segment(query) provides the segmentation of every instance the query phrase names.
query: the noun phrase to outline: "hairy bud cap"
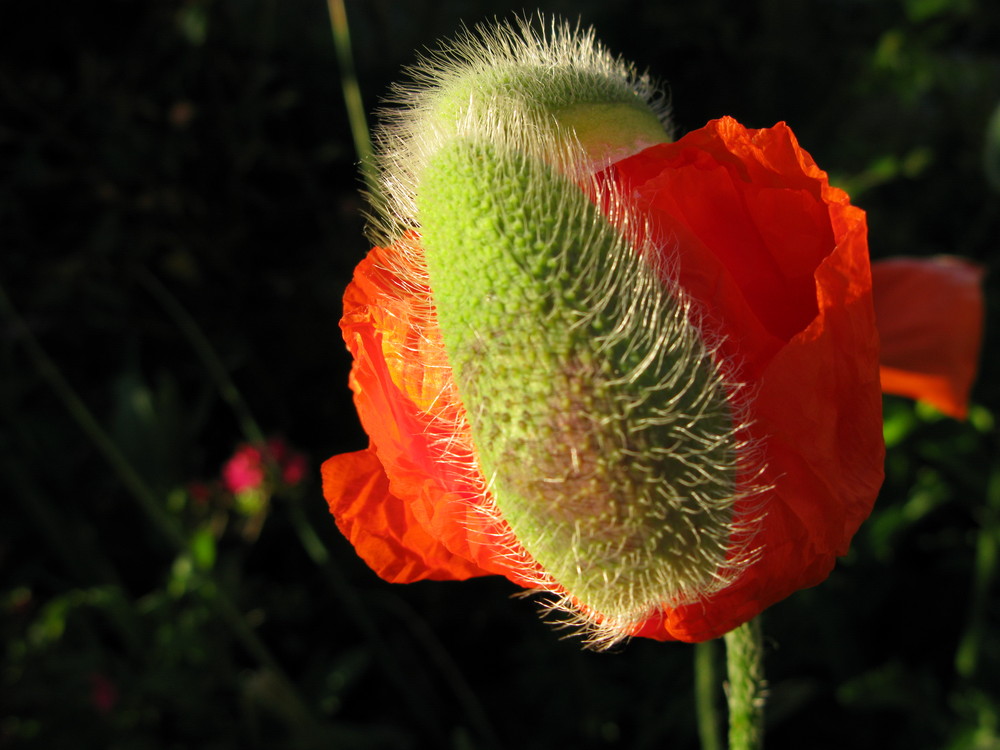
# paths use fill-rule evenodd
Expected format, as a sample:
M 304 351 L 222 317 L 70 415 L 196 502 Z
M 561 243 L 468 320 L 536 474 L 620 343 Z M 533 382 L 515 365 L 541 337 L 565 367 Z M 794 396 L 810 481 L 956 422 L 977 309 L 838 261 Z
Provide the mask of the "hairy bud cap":
M 668 113 L 663 94 L 648 75 L 639 75 L 631 64 L 615 57 L 595 40 L 593 31 L 583 32 L 553 21 L 548 30 L 540 32 L 525 22 L 516 29 L 504 26 L 470 32 L 426 57 L 408 72 L 413 82 L 396 86 L 389 103 L 397 105 L 382 112 L 385 124 L 377 134 L 379 166 L 384 194 L 376 197 L 377 223 L 375 240 L 393 239 L 400 229 L 411 228 L 416 216 L 415 200 L 427 162 L 439 148 L 457 138 L 470 138 L 484 142 L 505 141 L 530 149 L 538 158 L 552 157 L 570 142 L 577 149 L 572 161 L 575 171 L 593 172 L 652 145 L 670 140 Z

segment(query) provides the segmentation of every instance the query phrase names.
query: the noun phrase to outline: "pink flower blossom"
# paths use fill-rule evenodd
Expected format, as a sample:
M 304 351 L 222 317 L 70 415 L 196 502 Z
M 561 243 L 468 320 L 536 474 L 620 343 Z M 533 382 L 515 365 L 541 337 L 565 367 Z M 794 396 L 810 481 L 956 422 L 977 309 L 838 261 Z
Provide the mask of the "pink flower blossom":
M 226 488 L 234 494 L 260 488 L 265 480 L 265 470 L 261 448 L 243 443 L 225 465 L 222 471 L 223 478 Z
M 227 490 L 234 494 L 262 489 L 268 477 L 268 469 L 275 470 L 282 483 L 290 487 L 298 484 L 304 479 L 307 469 L 307 462 L 304 455 L 291 449 L 283 438 L 278 437 L 270 438 L 264 446 L 241 444 L 222 469 L 223 481 Z

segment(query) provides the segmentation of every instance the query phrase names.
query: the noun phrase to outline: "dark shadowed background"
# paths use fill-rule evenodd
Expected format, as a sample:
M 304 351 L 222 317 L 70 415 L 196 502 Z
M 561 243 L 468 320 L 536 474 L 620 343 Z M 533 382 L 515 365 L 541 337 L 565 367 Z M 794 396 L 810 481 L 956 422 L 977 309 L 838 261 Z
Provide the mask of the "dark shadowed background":
M 336 530 L 318 488 L 318 466 L 327 455 L 366 446 L 346 386 L 349 361 L 337 328 L 342 290 L 365 250 L 358 171 L 326 5 L 320 0 L 170 0 L 40 3 L 0 0 L 0 625 L 0 748 L 525 748 L 696 748 L 691 646 L 634 641 L 607 655 L 587 653 L 536 618 L 535 605 L 502 579 L 393 586 L 372 575 Z M 754 128 L 786 120 L 818 163 L 868 212 L 872 257 L 954 253 L 996 266 L 1000 231 L 1000 5 L 979 0 L 779 0 L 666 2 L 552 0 L 536 7 L 593 25 L 605 43 L 668 83 L 679 134 L 727 114 Z M 994 420 L 999 408 L 995 278 L 990 277 L 987 340 L 970 420 L 961 424 L 897 398 L 886 401 L 887 481 L 872 518 L 829 581 L 773 607 L 764 615 L 770 688 L 768 748 L 1000 749 L 1000 585 L 994 579 L 1000 547 L 1000 469 Z M 361 93 L 370 112 L 413 52 L 467 24 L 523 8 L 500 2 L 355 0 L 346 3 Z M 233 497 L 219 474 L 234 450 L 262 436 L 278 437 L 309 461 L 303 481 L 273 481 L 255 494 Z

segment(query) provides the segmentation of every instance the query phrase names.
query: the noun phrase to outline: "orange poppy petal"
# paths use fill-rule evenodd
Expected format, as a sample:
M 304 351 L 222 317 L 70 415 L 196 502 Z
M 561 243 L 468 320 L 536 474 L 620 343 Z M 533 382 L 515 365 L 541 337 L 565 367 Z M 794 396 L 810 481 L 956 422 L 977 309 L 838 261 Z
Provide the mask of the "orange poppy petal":
M 926 401 L 944 413 L 957 418 L 964 418 L 967 413 L 969 392 L 976 375 L 983 327 L 982 267 L 955 257 L 940 256 L 933 258 L 895 258 L 872 264 L 874 300 L 878 327 L 882 342 L 881 365 L 882 388 L 885 392 Z
M 408 504 L 390 493 L 388 478 L 373 448 L 361 451 L 334 456 L 322 464 L 323 491 L 338 527 L 364 561 L 381 577 L 389 582 L 406 583 L 424 579 L 441 580 L 462 580 L 488 574 L 472 563 L 453 554 L 437 539 L 426 532 L 413 516 Z
M 726 117 L 672 144 L 657 146 L 615 166 L 620 177 L 647 206 L 647 214 L 665 235 L 664 248 L 679 252 L 677 276 L 723 339 L 721 348 L 739 377 L 755 390 L 748 411 L 749 433 L 756 439 L 767 465 L 763 479 L 773 487 L 759 502 L 764 518 L 753 544 L 761 550 L 759 558 L 734 584 L 703 602 L 665 611 L 636 632 L 645 637 L 699 641 L 722 635 L 797 590 L 823 581 L 870 510 L 882 480 L 883 447 L 878 366 L 879 345 L 874 322 L 864 214 L 832 187 L 785 126 L 749 131 Z M 713 210 L 722 205 L 727 220 L 713 226 Z
M 504 575 L 520 585 L 523 581 L 506 561 L 509 553 L 497 542 L 504 534 L 477 507 L 479 477 L 470 448 L 463 449 L 455 434 L 462 410 L 440 338 L 440 332 L 430 312 L 429 292 L 415 284 L 400 247 L 375 247 L 359 265 L 346 292 L 341 326 L 346 344 L 354 359 L 350 381 L 358 414 L 388 478 L 391 494 L 406 506 L 407 518 L 477 570 Z

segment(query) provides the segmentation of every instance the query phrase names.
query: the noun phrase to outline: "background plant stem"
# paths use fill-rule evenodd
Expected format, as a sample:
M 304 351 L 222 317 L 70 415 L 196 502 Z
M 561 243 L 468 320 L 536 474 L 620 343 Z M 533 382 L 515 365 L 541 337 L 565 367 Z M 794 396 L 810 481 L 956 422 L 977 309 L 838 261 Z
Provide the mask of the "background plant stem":
M 955 662 L 958 674 L 968 681 L 975 677 L 979 664 L 982 647 L 987 628 L 987 615 L 990 591 L 996 573 L 998 554 L 1000 547 L 1000 469 L 993 469 L 987 489 L 985 503 L 981 513 L 980 527 L 977 534 L 975 562 L 972 579 L 972 588 L 966 627 L 958 646 Z
M 348 617 L 353 620 L 369 643 L 387 681 L 395 687 L 416 721 L 424 725 L 426 731 L 433 734 L 437 729 L 427 721 L 428 712 L 424 697 L 415 690 L 400 670 L 366 606 L 331 559 L 329 549 L 310 524 L 302 507 L 295 498 L 288 503 L 289 519 L 302 547 L 310 559 L 323 574 L 328 585 L 342 603 Z M 171 292 L 153 274 L 141 269 L 138 277 L 143 286 L 157 299 L 195 350 L 223 398 L 234 412 L 247 440 L 258 445 L 265 442 L 264 432 L 225 367 L 212 344 L 197 322 Z M 465 684 L 458 667 L 448 658 L 445 650 L 430 633 L 424 633 L 426 649 L 431 653 L 451 685 L 459 702 L 465 709 L 470 722 L 491 747 L 500 747 L 483 707 Z
M 2 285 L 0 285 L 0 314 L 7 318 L 13 331 L 18 335 L 38 373 L 52 389 L 82 430 L 107 461 L 148 520 L 154 524 L 179 556 L 187 554 L 189 546 L 183 531 L 165 510 L 154 494 L 62 374 L 57 366 L 40 345 L 13 306 Z M 206 569 L 198 572 L 212 588 L 207 600 L 211 602 L 238 642 L 263 667 L 267 669 L 301 722 L 312 723 L 312 713 L 275 657 L 246 621 L 236 604 Z
M 328 0 L 327 5 L 331 23 L 334 44 L 341 72 L 341 85 L 346 106 L 353 140 L 368 191 L 374 196 L 377 188 L 370 135 L 367 123 L 366 112 L 362 99 L 354 64 L 349 27 L 343 0 Z

